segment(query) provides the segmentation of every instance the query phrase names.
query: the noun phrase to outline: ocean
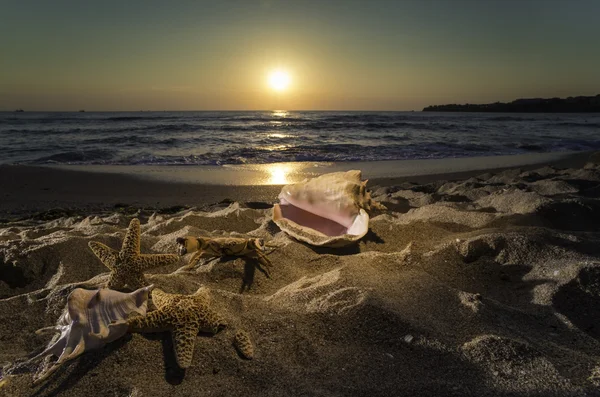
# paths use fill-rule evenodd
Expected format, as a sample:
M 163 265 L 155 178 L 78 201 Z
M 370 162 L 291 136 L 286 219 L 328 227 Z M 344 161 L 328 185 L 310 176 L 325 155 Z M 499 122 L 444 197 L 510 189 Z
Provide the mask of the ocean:
M 198 165 L 261 164 L 283 162 L 339 162 L 468 157 L 600 149 L 600 114 L 529 114 L 473 113 L 387 112 L 347 112 L 287 111 L 209 112 L 200 111 L 178 112 L 6 112 L 0 113 L 0 164 L 38 164 Z

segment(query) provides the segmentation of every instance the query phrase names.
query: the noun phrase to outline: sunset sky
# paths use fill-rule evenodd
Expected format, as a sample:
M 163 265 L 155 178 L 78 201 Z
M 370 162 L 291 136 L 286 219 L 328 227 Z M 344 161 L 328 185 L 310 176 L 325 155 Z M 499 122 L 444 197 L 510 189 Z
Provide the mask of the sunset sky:
M 326 110 L 419 110 L 427 104 L 508 101 L 520 98 L 600 94 L 600 43 L 598 26 L 600 1 L 594 0 L 501 0 L 423 0 L 335 1 L 317 0 L 111 1 L 0 1 L 0 110 L 201 110 L 257 110 L 261 109 Z M 286 89 L 277 92 L 269 84 L 269 73 L 277 69 L 288 72 L 290 81 Z

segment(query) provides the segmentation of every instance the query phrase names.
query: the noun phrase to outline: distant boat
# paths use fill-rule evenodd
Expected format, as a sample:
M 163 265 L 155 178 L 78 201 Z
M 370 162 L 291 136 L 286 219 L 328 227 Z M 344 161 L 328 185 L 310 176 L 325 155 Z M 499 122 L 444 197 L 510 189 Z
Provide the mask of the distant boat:
M 82 109 L 80 110 L 78 111 L 80 112 L 84 112 L 86 111 Z
M 15 112 L 24 112 L 24 110 L 22 109 L 19 109 L 15 110 Z

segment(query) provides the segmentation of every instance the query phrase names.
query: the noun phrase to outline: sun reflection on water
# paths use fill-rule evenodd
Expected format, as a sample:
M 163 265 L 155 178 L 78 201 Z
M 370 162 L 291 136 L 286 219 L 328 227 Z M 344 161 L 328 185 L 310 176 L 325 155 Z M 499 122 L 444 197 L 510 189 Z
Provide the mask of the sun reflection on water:
M 277 139 L 287 138 L 290 136 L 286 134 L 276 133 L 271 133 L 267 135 L 267 138 L 279 138 Z
M 285 118 L 288 114 L 288 112 L 283 110 L 275 110 L 272 112 L 272 116 L 276 117 L 280 117 Z

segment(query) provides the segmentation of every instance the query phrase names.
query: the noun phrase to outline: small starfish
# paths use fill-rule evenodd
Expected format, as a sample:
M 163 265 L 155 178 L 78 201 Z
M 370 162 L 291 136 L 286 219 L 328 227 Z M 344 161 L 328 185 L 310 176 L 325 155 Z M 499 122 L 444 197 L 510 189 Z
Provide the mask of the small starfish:
M 140 254 L 140 221 L 134 217 L 131 221 L 123 241 L 121 250 L 117 251 L 99 242 L 91 241 L 88 244 L 92 251 L 111 272 L 107 287 L 113 289 L 121 289 L 126 285 L 131 289 L 138 289 L 149 284 L 145 280 L 143 273 L 144 270 L 176 263 L 178 259 L 177 255 L 173 254 Z
M 167 330 L 171 331 L 177 364 L 184 369 L 190 366 L 193 355 L 196 336 L 201 330 L 215 334 L 226 324 L 222 317 L 209 307 L 209 299 L 202 288 L 192 295 L 169 294 L 159 289 L 152 290 L 152 300 L 158 309 L 143 316 L 134 317 L 128 321 L 130 331 L 139 332 L 161 332 Z

